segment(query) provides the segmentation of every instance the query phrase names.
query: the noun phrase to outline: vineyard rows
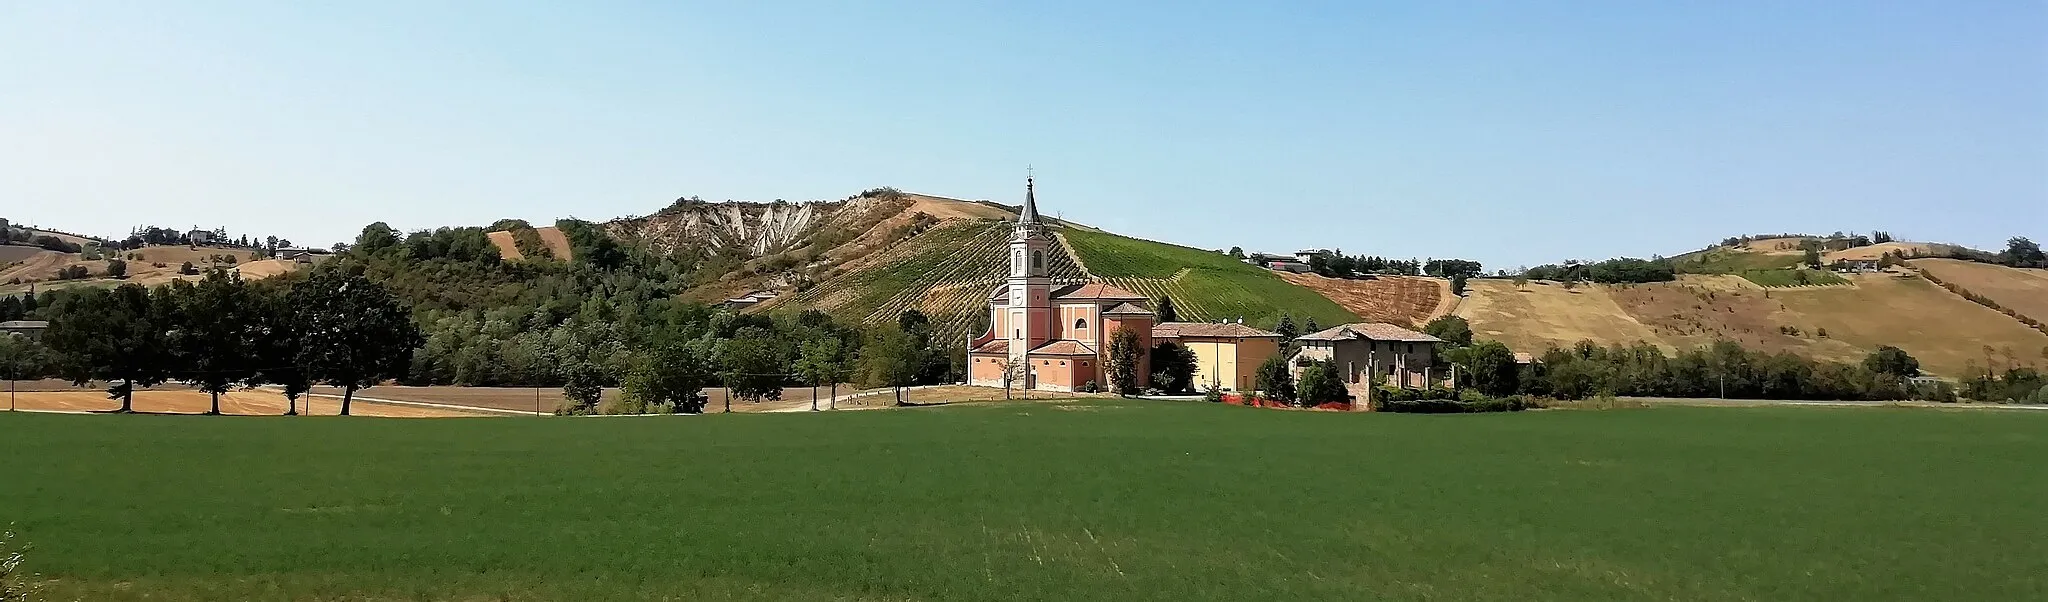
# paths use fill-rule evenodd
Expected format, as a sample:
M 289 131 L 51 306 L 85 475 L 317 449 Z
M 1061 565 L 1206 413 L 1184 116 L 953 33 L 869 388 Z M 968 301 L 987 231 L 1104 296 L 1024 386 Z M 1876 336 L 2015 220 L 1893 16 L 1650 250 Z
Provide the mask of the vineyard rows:
M 916 308 L 932 318 L 941 341 L 958 341 L 974 333 L 967 332 L 981 321 L 978 315 L 986 311 L 988 295 L 1008 276 L 1007 250 L 1011 231 L 1010 223 L 997 221 L 947 223 L 890 248 L 870 268 L 823 283 L 790 299 L 794 306 L 819 308 L 841 319 L 872 325 L 892 323 L 905 311 Z M 1072 259 L 1055 244 L 1049 255 L 1050 274 L 1058 281 L 1074 281 L 1086 278 Z

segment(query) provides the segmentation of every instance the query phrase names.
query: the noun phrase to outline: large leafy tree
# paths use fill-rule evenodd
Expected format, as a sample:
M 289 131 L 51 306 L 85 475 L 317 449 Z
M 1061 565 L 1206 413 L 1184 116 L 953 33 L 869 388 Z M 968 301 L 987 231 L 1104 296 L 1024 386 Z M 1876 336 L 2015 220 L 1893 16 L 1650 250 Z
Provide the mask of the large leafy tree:
M 107 290 L 80 290 L 67 295 L 49 311 L 50 325 L 42 341 L 56 354 L 60 376 L 80 386 L 92 381 L 119 381 L 108 389 L 109 398 L 121 400 L 120 412 L 132 412 L 133 389 L 162 383 L 169 378 L 169 355 L 164 337 L 171 303 L 154 301 L 150 292 L 142 286 L 130 284 Z
M 651 408 L 662 408 L 675 413 L 702 413 L 708 401 L 702 390 L 713 382 L 714 375 L 713 368 L 701 341 L 676 341 L 660 345 L 654 349 L 628 374 L 623 385 L 622 396 Z
M 50 355 L 46 348 L 25 336 L 10 334 L 0 334 L 0 379 L 11 381 L 42 378 L 48 375 L 52 362 Z
M 860 352 L 859 363 L 862 380 L 872 385 L 890 386 L 895 390 L 896 400 L 899 405 L 903 402 L 902 388 L 914 384 L 918 369 L 918 359 L 922 351 L 910 335 L 898 328 L 880 330 L 874 334 Z
M 300 363 L 304 342 L 303 331 L 290 305 L 289 288 L 273 285 L 266 286 L 259 283 L 250 287 L 260 305 L 260 331 L 257 335 L 257 355 L 260 359 L 256 375 L 251 384 L 268 384 L 280 386 L 288 402 L 287 415 L 297 415 L 298 400 L 310 390 L 311 381 L 306 370 Z
M 1193 382 L 1198 359 L 1193 351 L 1186 346 L 1173 341 L 1163 341 L 1153 347 L 1151 354 L 1152 385 L 1169 394 L 1184 394 L 1191 393 L 1197 384 Z
M 344 389 L 340 414 L 349 416 L 354 392 L 405 375 L 413 351 L 425 341 L 408 311 L 383 286 L 345 269 L 322 270 L 294 287 L 290 296 L 297 322 L 303 330 L 299 362 L 312 380 Z
M 1340 402 L 1347 401 L 1349 396 L 1342 379 L 1335 368 L 1327 362 L 1317 362 L 1303 370 L 1297 386 L 1298 391 L 1296 404 L 1306 407 L 1313 406 L 1323 403 Z
M 1888 374 L 1900 377 L 1912 377 L 1920 375 L 1920 364 L 1918 360 L 1900 348 L 1888 345 L 1881 346 L 1864 360 L 1864 367 L 1873 372 L 1883 374 Z
M 1264 361 L 1258 368 L 1255 374 L 1255 388 L 1259 397 L 1280 401 L 1293 401 L 1296 393 L 1294 381 L 1285 358 L 1276 354 Z
M 758 326 L 748 326 L 738 330 L 733 338 L 725 343 L 721 356 L 723 371 L 721 377 L 726 387 L 728 412 L 733 397 L 749 400 L 779 400 L 787 377 L 786 371 L 788 360 L 781 347 L 781 342 L 772 329 Z
M 1477 342 L 1464 351 L 1464 363 L 1474 387 L 1487 395 L 1502 396 L 1517 392 L 1520 370 L 1512 351 L 1504 344 L 1497 341 L 1483 340 Z
M 1432 320 L 1424 326 L 1423 332 L 1444 340 L 1450 345 L 1456 347 L 1462 347 L 1471 345 L 1473 341 L 1473 335 L 1468 321 L 1461 317 L 1453 315 L 1445 315 Z
M 262 303 L 240 278 L 223 270 L 215 270 L 196 285 L 174 280 L 170 289 L 177 308 L 168 335 L 177 378 L 210 395 L 211 401 L 210 415 L 220 415 L 219 395 L 258 377 L 265 323 Z
M 836 384 L 845 378 L 845 354 L 842 340 L 836 337 L 820 335 L 802 343 L 795 365 L 796 372 L 800 380 L 811 385 L 812 410 L 817 411 L 817 393 L 820 386 L 831 384 L 834 389 L 833 394 L 836 401 Z
M 1108 351 L 1109 380 L 1116 393 L 1123 395 L 1139 394 L 1139 378 L 1141 359 L 1145 351 L 1140 338 L 1134 330 L 1127 326 L 1121 326 L 1112 333 Z
M 1283 342 L 1291 342 L 1301 334 L 1298 328 L 1292 318 L 1289 314 L 1283 313 L 1280 317 L 1275 328 L 1275 332 L 1281 335 Z

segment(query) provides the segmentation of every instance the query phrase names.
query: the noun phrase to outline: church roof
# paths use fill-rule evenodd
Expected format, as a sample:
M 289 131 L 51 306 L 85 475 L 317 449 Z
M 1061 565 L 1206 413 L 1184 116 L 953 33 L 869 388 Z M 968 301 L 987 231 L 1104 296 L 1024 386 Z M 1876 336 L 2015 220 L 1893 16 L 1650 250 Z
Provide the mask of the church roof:
M 1103 313 L 1103 315 L 1111 316 L 1118 315 L 1154 315 L 1154 312 L 1127 302 L 1120 304 L 1113 308 Z
M 1097 355 L 1096 351 L 1084 344 L 1071 340 L 1060 340 L 1051 342 L 1029 352 L 1033 355 Z
M 1027 175 L 1027 193 L 1019 216 L 1018 223 L 1021 224 L 1038 222 L 1038 213 L 1035 204 L 1035 198 L 1033 178 Z
M 1056 289 L 1053 293 L 1054 299 L 1098 299 L 1121 300 L 1148 300 L 1145 296 L 1136 294 L 1110 285 L 1098 282 L 1068 285 Z
M 1154 338 L 1210 337 L 1225 338 L 1280 338 L 1280 334 L 1254 328 L 1237 323 L 1207 323 L 1170 322 L 1154 325 L 1152 332 Z
M 971 353 L 1007 353 L 1009 344 L 1008 339 L 996 339 L 982 345 L 972 350 Z
M 990 294 L 988 298 L 992 300 L 1007 300 L 1009 296 L 1009 289 L 1007 283 L 996 287 Z

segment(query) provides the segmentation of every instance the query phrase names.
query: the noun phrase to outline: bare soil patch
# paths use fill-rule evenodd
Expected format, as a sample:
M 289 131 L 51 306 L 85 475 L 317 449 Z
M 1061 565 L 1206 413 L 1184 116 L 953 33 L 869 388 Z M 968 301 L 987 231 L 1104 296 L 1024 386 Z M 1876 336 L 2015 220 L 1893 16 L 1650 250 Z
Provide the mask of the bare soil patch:
M 1846 276 L 1855 286 L 1817 287 L 1771 290 L 1769 294 L 1803 322 L 1828 331 L 1831 338 L 1869 350 L 1885 344 L 1900 347 L 1919 359 L 1924 370 L 1943 376 L 1961 376 L 1979 371 L 1988 366 L 2048 366 L 2048 336 L 1996 311 L 1967 300 L 1914 275 L 1874 274 Z
M 1381 276 L 1371 279 L 1333 279 L 1314 274 L 1283 273 L 1279 276 L 1291 283 L 1311 289 L 1367 321 L 1388 322 L 1410 326 L 1418 326 L 1450 310 L 1448 283 L 1442 279 L 1395 276 Z

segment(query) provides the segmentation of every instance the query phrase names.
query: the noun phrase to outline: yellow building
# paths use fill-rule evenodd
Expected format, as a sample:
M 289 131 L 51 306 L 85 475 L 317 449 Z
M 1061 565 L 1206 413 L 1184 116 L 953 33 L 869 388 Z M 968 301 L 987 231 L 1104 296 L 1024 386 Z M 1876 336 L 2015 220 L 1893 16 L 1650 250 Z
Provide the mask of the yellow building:
M 1278 354 L 1281 335 L 1238 324 L 1171 322 L 1154 325 L 1151 336 L 1155 342 L 1173 341 L 1190 349 L 1197 359 L 1193 388 L 1201 390 L 1213 387 L 1230 391 L 1250 390 L 1253 386 L 1256 372 L 1261 363 Z

